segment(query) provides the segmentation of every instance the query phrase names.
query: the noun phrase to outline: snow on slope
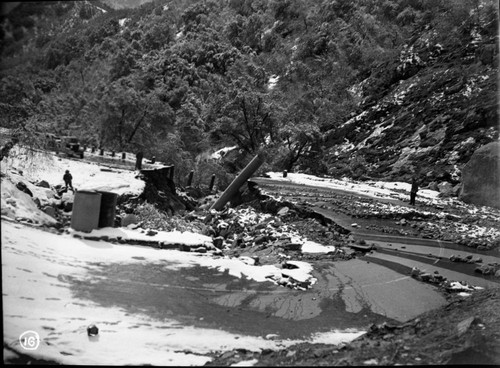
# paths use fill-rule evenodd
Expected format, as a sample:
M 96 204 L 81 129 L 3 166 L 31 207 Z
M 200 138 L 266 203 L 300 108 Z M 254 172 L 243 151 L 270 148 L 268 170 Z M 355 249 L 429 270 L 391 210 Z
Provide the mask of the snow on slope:
M 2 162 L 2 172 L 14 170 L 22 170 L 22 175 L 26 180 L 34 182 L 44 180 L 53 186 L 58 185 L 63 185 L 64 183 L 62 178 L 66 170 L 70 171 L 73 177 L 73 186 L 79 190 L 96 190 L 113 192 L 119 195 L 127 194 L 136 195 L 142 193 L 145 185 L 144 181 L 136 178 L 137 173 L 133 171 L 127 170 L 114 169 L 111 171 L 102 171 L 100 165 L 79 160 L 73 160 L 59 157 L 48 153 L 37 151 L 31 151 L 21 147 L 15 146 L 11 151 L 10 156 Z

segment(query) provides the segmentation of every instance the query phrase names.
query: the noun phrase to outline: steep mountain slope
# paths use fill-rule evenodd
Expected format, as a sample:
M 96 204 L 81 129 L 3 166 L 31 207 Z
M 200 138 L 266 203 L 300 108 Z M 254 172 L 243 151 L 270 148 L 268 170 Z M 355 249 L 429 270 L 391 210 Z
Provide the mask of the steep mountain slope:
M 336 144 L 330 147 L 328 160 L 332 166 L 331 174 L 345 174 L 359 177 L 373 177 L 408 180 L 413 171 L 417 172 L 425 185 L 446 181 L 454 185 L 460 181 L 460 171 L 476 149 L 498 138 L 498 35 L 479 35 L 476 30 L 460 44 L 447 46 L 436 42 L 435 29 L 427 29 L 414 35 L 411 41 L 402 52 L 399 60 L 379 66 L 359 87 L 364 100 L 360 105 L 361 112 L 344 123 L 340 130 L 331 132 L 325 141 Z

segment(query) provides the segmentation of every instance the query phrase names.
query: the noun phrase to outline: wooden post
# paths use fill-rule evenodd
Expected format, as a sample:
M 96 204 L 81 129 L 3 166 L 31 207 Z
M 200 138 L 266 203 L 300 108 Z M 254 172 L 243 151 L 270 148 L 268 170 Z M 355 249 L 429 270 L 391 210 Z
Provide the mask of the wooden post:
M 100 149 L 100 151 L 99 155 L 102 156 L 104 155 L 104 149 Z
M 287 176 L 287 170 L 284 170 L 283 173 L 283 177 L 286 178 Z
M 254 172 L 261 166 L 264 161 L 264 156 L 262 153 L 258 153 L 242 171 L 232 182 L 226 189 L 221 196 L 210 208 L 210 210 L 214 209 L 218 211 L 222 209 L 225 204 L 236 194 L 239 189 Z
M 136 155 L 136 160 L 135 169 L 141 171 L 139 170 L 143 170 L 142 169 L 143 152 L 139 151 Z
M 95 153 L 96 148 L 93 146 L 92 145 L 91 153 Z
M 187 187 L 190 187 L 192 184 L 193 177 L 194 173 L 193 169 L 189 174 L 187 183 Z
M 125 160 L 126 158 L 126 153 L 124 152 L 122 152 L 122 160 Z
M 214 173 L 211 178 L 210 184 L 209 187 L 209 191 L 212 192 L 214 185 L 216 176 Z
M 111 157 L 115 157 L 115 152 L 114 149 L 111 153 Z

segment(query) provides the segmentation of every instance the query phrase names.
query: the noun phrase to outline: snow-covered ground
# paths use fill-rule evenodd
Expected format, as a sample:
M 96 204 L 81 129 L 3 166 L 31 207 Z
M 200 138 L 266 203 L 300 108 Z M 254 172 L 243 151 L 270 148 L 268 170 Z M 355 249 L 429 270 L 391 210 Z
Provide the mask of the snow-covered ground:
M 123 170 L 101 171 L 99 165 L 61 158 L 37 152 L 18 151 L 2 163 L 1 199 L 2 217 L 2 269 L 4 341 L 8 346 L 37 358 L 57 361 L 64 364 L 98 364 L 121 365 L 129 364 L 182 365 L 201 365 L 212 359 L 204 355 L 211 351 L 241 348 L 256 350 L 267 348 L 279 349 L 301 341 L 289 340 L 270 340 L 263 337 L 237 335 L 220 330 L 198 328 L 180 325 L 174 318 L 167 320 L 154 320 L 142 313 L 130 314 L 117 307 L 105 307 L 88 300 L 78 298 L 71 291 L 70 280 L 84 280 L 92 275 L 96 262 L 110 264 L 149 264 L 165 261 L 171 269 L 199 266 L 216 269 L 237 277 L 245 277 L 260 282 L 270 282 L 270 277 L 290 276 L 296 280 L 313 282 L 311 265 L 305 262 L 292 262 L 297 268 L 283 269 L 275 265 L 255 265 L 245 257 L 233 258 L 131 245 L 89 240 L 81 237 L 90 236 L 104 239 L 120 237 L 124 240 L 145 240 L 156 242 L 184 244 L 194 246 L 211 244 L 213 239 L 199 234 L 175 231 L 146 235 L 142 229 L 122 228 L 100 228 L 88 233 L 81 233 L 71 229 L 66 233 L 58 234 L 44 230 L 44 225 L 51 226 L 56 221 L 36 207 L 32 197 L 15 187 L 21 180 L 42 204 L 57 201 L 52 190 L 34 185 L 38 181 L 45 180 L 52 186 L 62 183 L 62 174 L 69 169 L 74 178 L 73 184 L 78 189 L 111 191 L 120 194 L 140 194 L 144 187 L 144 182 L 136 178 L 134 172 Z M 337 343 L 352 340 L 365 332 L 352 330 L 315 334 L 307 341 Z M 24 350 L 20 337 L 28 331 L 38 334 L 40 341 L 36 350 Z M 335 248 L 305 241 L 303 252 L 329 252 Z M 96 324 L 100 330 L 98 336 L 88 337 L 87 326 Z M 29 226 L 15 219 L 31 219 L 33 224 Z
M 285 179 L 282 173 L 270 172 L 268 174 L 271 179 L 300 184 L 316 186 L 325 188 L 336 189 L 365 195 L 380 199 L 407 199 L 411 188 L 411 184 L 403 182 L 386 182 L 378 181 L 354 182 L 350 180 L 340 180 L 332 178 L 322 178 L 311 175 L 298 173 L 288 173 Z M 438 201 L 439 192 L 427 189 L 419 189 L 418 196 L 434 202 Z M 401 191 L 407 192 L 402 193 Z
M 66 170 L 69 170 L 73 177 L 73 186 L 79 190 L 96 190 L 113 192 L 119 195 L 126 194 L 138 195 L 143 191 L 145 184 L 142 180 L 135 178 L 137 172 L 126 170 L 114 169 L 111 171 L 103 171 L 101 166 L 96 163 L 91 163 L 78 160 L 74 160 L 58 157 L 58 156 L 40 151 L 26 150 L 15 146 L 8 157 L 1 162 L 2 168 L 2 173 L 13 170 L 22 172 L 22 176 L 27 181 L 36 182 L 42 180 L 47 181 L 51 186 L 60 185 L 64 185 L 63 176 Z M 33 189 L 30 185 L 29 190 Z

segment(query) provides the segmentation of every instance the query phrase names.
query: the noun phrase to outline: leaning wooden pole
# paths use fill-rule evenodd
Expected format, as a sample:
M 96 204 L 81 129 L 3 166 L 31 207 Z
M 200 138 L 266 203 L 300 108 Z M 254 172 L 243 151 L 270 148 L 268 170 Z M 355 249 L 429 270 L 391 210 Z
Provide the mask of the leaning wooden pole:
M 226 189 L 221 196 L 210 208 L 218 211 L 222 209 L 225 204 L 236 194 L 239 189 L 253 174 L 262 164 L 264 161 L 264 156 L 262 153 L 258 153 L 242 171 L 232 182 Z

